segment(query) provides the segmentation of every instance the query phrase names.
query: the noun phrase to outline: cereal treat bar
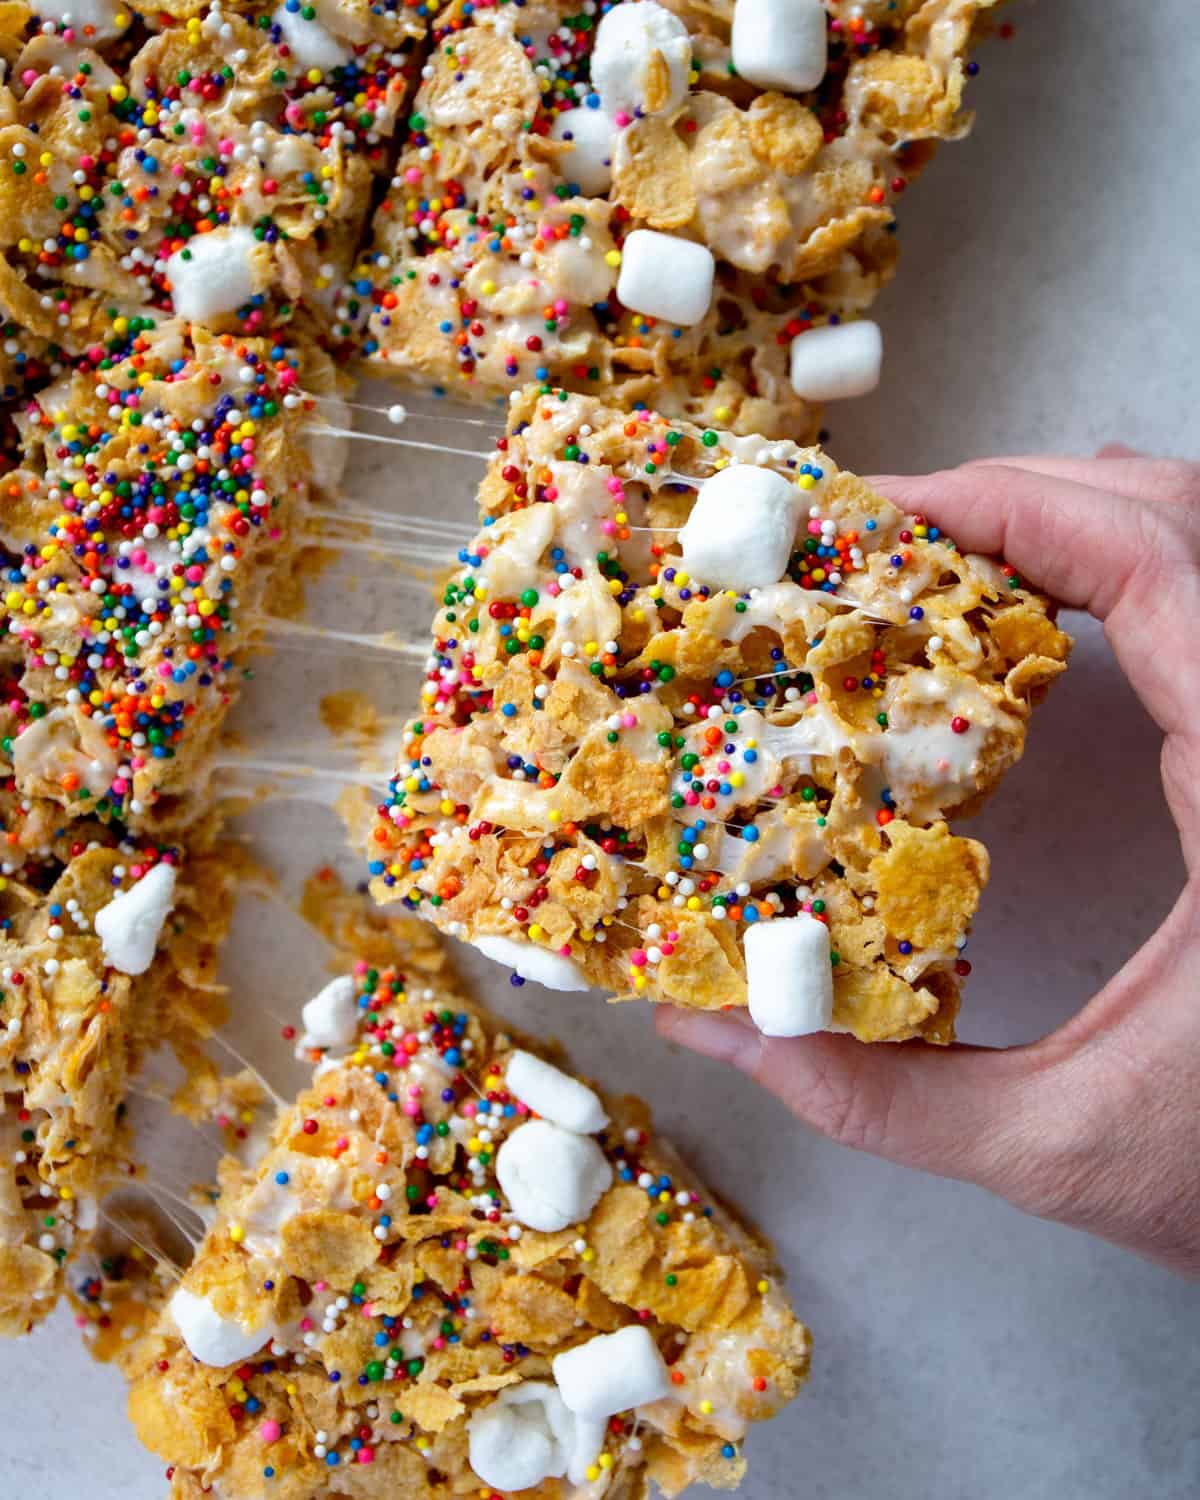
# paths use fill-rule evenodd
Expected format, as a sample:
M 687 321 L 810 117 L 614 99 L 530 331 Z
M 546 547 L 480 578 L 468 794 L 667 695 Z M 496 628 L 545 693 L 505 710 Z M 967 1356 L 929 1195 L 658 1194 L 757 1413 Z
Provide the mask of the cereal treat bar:
M 390 190 L 375 216 L 373 245 L 350 283 L 373 282 L 375 303 L 364 353 L 379 372 L 438 385 L 456 396 L 485 400 L 536 379 L 655 406 L 744 431 L 815 438 L 821 400 L 869 390 L 879 376 L 880 340 L 876 326 L 842 326 L 840 320 L 865 308 L 894 267 L 894 203 L 939 139 L 960 136 L 970 123 L 960 106 L 973 23 L 993 0 L 824 0 L 626 0 L 578 5 L 572 0 L 452 0 L 434 18 L 433 42 Z
M 745 1470 L 740 1445 L 750 1423 L 771 1416 L 795 1395 L 808 1370 L 809 1335 L 793 1314 L 766 1246 L 711 1197 L 653 1131 L 647 1108 L 634 1098 L 608 1099 L 560 1066 L 547 1047 L 520 1039 L 459 993 L 443 969 L 423 967 L 429 933 L 392 947 L 391 963 L 362 959 L 303 1006 L 304 1046 L 318 1061 L 313 1085 L 279 1115 L 264 1155 L 249 1169 L 227 1159 L 211 1229 L 154 1329 L 124 1353 L 132 1420 L 141 1439 L 167 1462 L 172 1496 L 186 1500 L 217 1492 L 247 1500 L 315 1500 L 338 1496 L 643 1497 L 652 1479 L 669 1496 L 698 1481 L 730 1489 Z
M 386 181 L 394 160 L 389 141 L 403 115 L 416 65 L 412 47 L 425 30 L 423 8 L 404 3 L 303 5 L 287 0 L 274 7 L 175 0 L 164 9 L 156 0 L 90 0 L 85 23 L 62 1 L 49 10 L 14 0 L 0 19 L 0 48 L 8 65 L 0 103 L 0 310 L 32 333 L 85 349 L 89 326 L 112 305 L 125 314 L 170 313 L 215 329 L 259 334 L 298 314 L 312 331 L 332 338 L 331 315 L 367 223 L 376 178 Z
M 983 846 L 950 833 L 945 819 L 972 810 L 1021 754 L 1032 705 L 1065 666 L 1071 640 L 1055 627 L 1051 606 L 1000 561 L 965 554 L 921 516 L 906 516 L 816 449 L 719 432 L 547 388 L 530 388 L 512 403 L 510 425 L 479 491 L 483 526 L 448 582 L 436 620 L 420 715 L 370 835 L 372 887 L 545 984 L 707 1008 L 743 1005 L 770 1035 L 832 1027 L 868 1040 L 952 1037 L 966 936 L 989 868 Z
M 50 797 L 70 816 L 114 817 L 142 830 L 174 830 L 205 812 L 205 800 L 194 796 L 217 733 L 238 690 L 246 646 L 260 633 L 265 613 L 282 613 L 296 587 L 291 568 L 311 503 L 336 476 L 336 447 L 306 429 L 339 406 L 338 377 L 330 359 L 312 346 L 211 334 L 177 320 L 133 323 L 117 318 L 108 338 L 25 401 L 15 418 L 13 465 L 0 481 L 4 502 L 0 533 L 4 577 L 0 600 L 0 760 L 24 797 Z
M 133 1169 L 123 1111 L 129 1083 L 150 1051 L 167 1045 L 195 1071 L 200 1041 L 224 1019 L 223 992 L 215 977 L 215 951 L 228 923 L 230 908 L 229 864 L 219 853 L 186 858 L 179 848 L 117 838 L 111 825 L 75 822 L 65 829 L 55 825 L 58 810 L 46 802 L 30 810 L 12 793 L 10 782 L 0 794 L 6 849 L 0 890 L 0 1334 L 22 1334 L 52 1311 L 74 1255 L 97 1227 L 100 1198 Z

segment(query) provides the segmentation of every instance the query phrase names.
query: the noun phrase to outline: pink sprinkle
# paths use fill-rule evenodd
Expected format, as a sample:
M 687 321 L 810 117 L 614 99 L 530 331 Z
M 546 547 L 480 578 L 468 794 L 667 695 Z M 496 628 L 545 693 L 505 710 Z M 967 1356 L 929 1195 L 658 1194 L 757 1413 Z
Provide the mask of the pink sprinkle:
M 368 1464 L 373 1462 L 375 1454 L 372 1448 L 364 1447 L 358 1450 L 357 1457 L 357 1461 L 361 1464 Z
M 631 123 L 632 118 L 626 111 L 619 111 L 615 117 L 615 121 L 619 126 L 624 127 Z
M 810 519 L 807 524 L 807 530 L 811 535 L 821 535 L 821 527 L 819 519 Z
M 647 965 L 648 961 L 648 954 L 643 950 L 639 949 L 631 951 L 630 958 L 630 962 L 636 967 L 643 967 Z
M 276 1442 L 281 1437 L 282 1429 L 280 1423 L 273 1419 L 267 1419 L 259 1426 L 259 1434 L 263 1442 L 268 1444 Z
M 627 729 L 634 728 L 638 722 L 637 716 L 630 712 L 626 712 L 621 715 L 621 726 Z
M 405 1104 L 404 1109 L 404 1113 L 411 1118 L 417 1118 L 421 1113 L 421 1109 L 419 1103 L 411 1102 Z

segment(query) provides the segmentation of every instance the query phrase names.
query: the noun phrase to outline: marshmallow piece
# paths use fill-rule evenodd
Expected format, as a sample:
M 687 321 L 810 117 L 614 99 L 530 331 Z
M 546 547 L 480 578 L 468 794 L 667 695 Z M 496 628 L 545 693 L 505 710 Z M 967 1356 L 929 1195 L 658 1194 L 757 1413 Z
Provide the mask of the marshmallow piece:
M 747 929 L 744 942 L 750 1015 L 760 1032 L 769 1037 L 795 1037 L 828 1029 L 833 1015 L 833 986 L 829 928 L 807 912 L 791 917 L 759 923 Z
M 169 1310 L 190 1353 L 200 1363 L 218 1368 L 239 1363 L 254 1354 L 268 1341 L 277 1337 L 279 1331 L 273 1324 L 265 1324 L 250 1330 L 236 1322 L 221 1317 L 206 1297 L 200 1296 L 181 1286 L 174 1293 L 169 1304 Z
M 304 1029 L 303 1045 L 320 1047 L 347 1046 L 356 1038 L 360 1009 L 357 1002 L 359 987 L 351 976 L 342 976 L 333 980 L 303 1006 L 301 1015 Z
M 493 1403 L 474 1412 L 468 1425 L 469 1463 L 476 1476 L 493 1489 L 514 1492 L 534 1487 L 547 1478 L 567 1477 L 573 1486 L 585 1483 L 587 1469 L 604 1447 L 605 1422 L 580 1417 L 569 1411 L 555 1386 L 545 1381 L 527 1381 L 500 1391 Z
M 590 988 L 590 984 L 582 969 L 568 957 L 529 943 L 524 943 L 496 934 L 484 934 L 471 940 L 473 946 L 486 957 L 516 971 L 519 977 L 537 982 L 549 989 L 563 991 L 584 991 Z
M 175 313 L 186 320 L 203 323 L 221 314 L 234 311 L 248 301 L 259 288 L 255 262 L 265 257 L 266 251 L 248 227 L 223 227 L 194 237 L 167 260 L 166 273 L 172 288 L 172 299 Z
M 318 20 L 305 18 L 298 7 L 293 10 L 284 3 L 277 6 L 271 17 L 272 22 L 280 28 L 282 39 L 290 49 L 292 56 L 302 69 L 315 68 L 327 72 L 346 63 L 352 55 L 351 50 L 340 43 Z
M 738 75 L 761 88 L 803 92 L 816 88 L 826 74 L 828 55 L 826 8 L 821 0 L 736 0 L 731 35 L 732 60 Z
M 70 24 L 75 30 L 80 41 L 89 46 L 101 41 L 110 40 L 122 34 L 123 28 L 117 25 L 116 18 L 123 8 L 113 0 L 38 0 L 33 8 L 42 20 Z
M 606 112 L 612 116 L 671 113 L 679 107 L 688 91 L 692 54 L 691 40 L 684 23 L 654 0 L 625 0 L 604 13 L 597 28 L 591 59 L 591 82 Z M 666 77 L 663 73 L 659 56 L 666 65 Z
M 559 141 L 570 139 L 573 149 L 563 157 L 560 166 L 562 174 L 567 181 L 577 185 L 581 193 L 587 196 L 604 196 L 612 183 L 611 161 L 615 146 L 616 127 L 612 119 L 603 109 L 579 106 L 555 116 L 551 129 L 552 138 Z
M 866 320 L 849 324 L 827 325 L 796 336 L 791 345 L 791 383 L 797 395 L 809 401 L 837 400 L 865 395 L 877 387 L 880 381 L 883 349 L 881 330 L 876 323 Z
M 717 472 L 700 486 L 697 499 L 679 536 L 683 563 L 689 572 L 706 584 L 721 588 L 747 589 L 768 586 L 783 579 L 793 549 L 800 512 L 797 487 L 782 474 L 750 464 L 733 464 Z
M 501 1145 L 496 1158 L 496 1177 L 515 1217 L 524 1227 L 551 1233 L 586 1219 L 612 1181 L 612 1168 L 597 1143 L 588 1136 L 578 1135 L 546 1120 L 532 1120 L 516 1128 Z
M 662 1399 L 672 1389 L 668 1370 L 656 1344 L 643 1325 L 631 1325 L 611 1334 L 594 1337 L 586 1343 L 558 1355 L 551 1361 L 554 1379 L 565 1404 L 571 1410 L 585 1417 L 605 1419 L 623 1411 Z
M 703 320 L 711 304 L 715 269 L 714 257 L 708 248 L 693 241 L 651 230 L 639 229 L 629 234 L 623 243 L 621 265 L 616 289 L 619 300 L 629 309 L 680 326 L 691 326 Z
M 157 864 L 131 888 L 117 896 L 95 914 L 94 928 L 100 939 L 107 964 L 125 974 L 140 975 L 150 967 L 165 920 L 172 908 L 176 881 L 176 869 L 171 864 Z
M 511 1093 L 539 1115 L 566 1130 L 585 1136 L 603 1130 L 609 1119 L 597 1094 L 580 1081 L 534 1055 L 518 1050 L 511 1055 L 506 1070 L 506 1084 Z

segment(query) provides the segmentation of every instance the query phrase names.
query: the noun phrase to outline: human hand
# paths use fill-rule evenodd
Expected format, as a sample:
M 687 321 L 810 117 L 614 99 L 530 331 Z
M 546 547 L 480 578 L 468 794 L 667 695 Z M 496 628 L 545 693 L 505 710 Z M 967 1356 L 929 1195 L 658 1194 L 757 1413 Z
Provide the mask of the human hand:
M 1102 622 L 1120 666 L 1164 734 L 1161 779 L 1183 848 L 1188 883 L 1160 929 L 1076 1016 L 1051 1035 L 1033 1044 L 1000 1050 L 958 1045 L 944 1049 L 913 1043 L 868 1046 L 841 1034 L 768 1041 L 743 1012 L 720 1015 L 661 1006 L 655 1012 L 662 1036 L 740 1068 L 781 1099 L 799 1119 L 842 1144 L 989 1189 L 1028 1212 L 1086 1230 L 1188 1275 L 1200 1276 L 1200 648 L 1200 464 L 1148 459 L 1114 446 L 1092 461 L 1035 457 L 978 462 L 930 476 L 880 479 L 875 486 L 905 510 L 927 514 L 970 551 L 997 552 L 1066 604 L 1086 609 Z

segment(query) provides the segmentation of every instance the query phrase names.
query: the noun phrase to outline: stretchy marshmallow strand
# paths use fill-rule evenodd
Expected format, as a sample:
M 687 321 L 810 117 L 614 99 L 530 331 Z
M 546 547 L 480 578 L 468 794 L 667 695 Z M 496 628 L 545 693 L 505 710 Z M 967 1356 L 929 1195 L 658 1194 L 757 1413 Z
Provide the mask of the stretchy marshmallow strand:
M 629 234 L 623 243 L 621 264 L 616 290 L 620 302 L 631 310 L 680 326 L 691 326 L 700 322 L 707 314 L 712 298 L 715 270 L 714 257 L 708 248 L 693 241 L 652 230 L 638 229 Z
M 875 389 L 880 381 L 883 350 L 882 333 L 877 323 L 866 320 L 849 324 L 827 325 L 796 336 L 791 345 L 791 383 L 797 395 L 808 401 L 828 401 L 862 396 Z
M 744 941 L 750 1016 L 761 1033 L 770 1037 L 795 1037 L 825 1030 L 831 1023 L 833 1007 L 833 981 L 828 927 L 806 912 L 791 918 L 775 919 L 748 928 Z
M 760 87 L 801 93 L 816 88 L 825 76 L 828 54 L 826 10 L 821 0 L 736 0 L 732 27 L 731 48 L 734 67 L 741 77 Z
M 145 973 L 152 963 L 166 918 L 172 908 L 176 882 L 176 868 L 164 862 L 155 866 L 132 887 L 119 895 L 97 912 L 93 926 L 101 941 L 106 962 L 120 972 L 135 976 Z
M 679 536 L 683 561 L 688 571 L 706 584 L 722 588 L 748 589 L 777 583 L 785 574 L 794 544 L 799 515 L 799 491 L 788 478 L 770 469 L 735 464 L 719 471 L 701 485 L 694 506 Z
M 598 1420 L 661 1399 L 672 1390 L 669 1373 L 656 1344 L 644 1326 L 632 1325 L 607 1335 L 600 1335 L 555 1357 L 552 1366 L 555 1381 L 566 1407 L 582 1416 Z
M 585 1136 L 602 1130 L 610 1121 L 598 1096 L 583 1083 L 534 1055 L 518 1050 L 511 1055 L 506 1070 L 506 1087 L 516 1098 L 545 1119 L 569 1131 Z
M 544 1120 L 532 1120 L 518 1127 L 501 1145 L 496 1158 L 496 1177 L 517 1221 L 527 1228 L 553 1233 L 587 1218 L 612 1181 L 612 1167 L 595 1141 Z
M 572 150 L 561 160 L 561 171 L 564 178 L 586 196 L 600 197 L 606 194 L 611 184 L 612 175 L 611 162 L 614 148 L 616 127 L 610 116 L 601 108 L 579 106 L 555 116 L 551 129 L 552 139 L 571 142 Z
M 468 1427 L 469 1460 L 472 1470 L 487 1485 L 510 1493 L 535 1487 L 545 1479 L 566 1477 L 573 1486 L 585 1483 L 587 1470 L 604 1447 L 605 1421 L 578 1417 L 567 1408 L 554 1384 L 544 1381 L 528 1381 L 501 1391 L 493 1402 L 474 1413 Z
M 221 1317 L 207 1298 L 196 1294 L 181 1286 L 174 1292 L 169 1305 L 169 1310 L 190 1353 L 200 1363 L 218 1368 L 239 1363 L 254 1354 L 267 1342 L 277 1337 L 278 1331 L 273 1325 L 262 1325 L 253 1329 L 247 1329 L 237 1322 Z
M 591 986 L 581 968 L 567 957 L 533 945 L 495 934 L 485 934 L 471 939 L 471 944 L 486 957 L 514 970 L 520 978 L 534 981 L 549 989 L 561 991 L 585 991 Z
M 294 61 L 304 69 L 314 68 L 324 71 L 329 71 L 346 63 L 352 55 L 351 49 L 340 42 L 318 20 L 305 18 L 299 7 L 292 9 L 285 3 L 277 6 L 271 17 L 272 23 L 278 27 Z
M 357 1001 L 359 987 L 351 976 L 340 976 L 329 983 L 303 1006 L 301 1015 L 304 1029 L 303 1045 L 307 1047 L 347 1047 L 356 1037 L 360 1011 Z
M 260 289 L 260 278 L 256 273 L 256 263 L 268 254 L 251 229 L 243 227 L 224 227 L 194 237 L 167 260 L 166 273 L 171 285 L 173 306 L 177 315 L 187 320 L 204 323 L 222 314 L 235 311 Z
M 688 92 L 692 54 L 691 41 L 684 23 L 654 0 L 625 0 L 604 13 L 597 28 L 591 59 L 591 82 L 606 112 L 614 117 L 627 116 L 626 124 L 637 114 L 663 114 L 675 112 Z

